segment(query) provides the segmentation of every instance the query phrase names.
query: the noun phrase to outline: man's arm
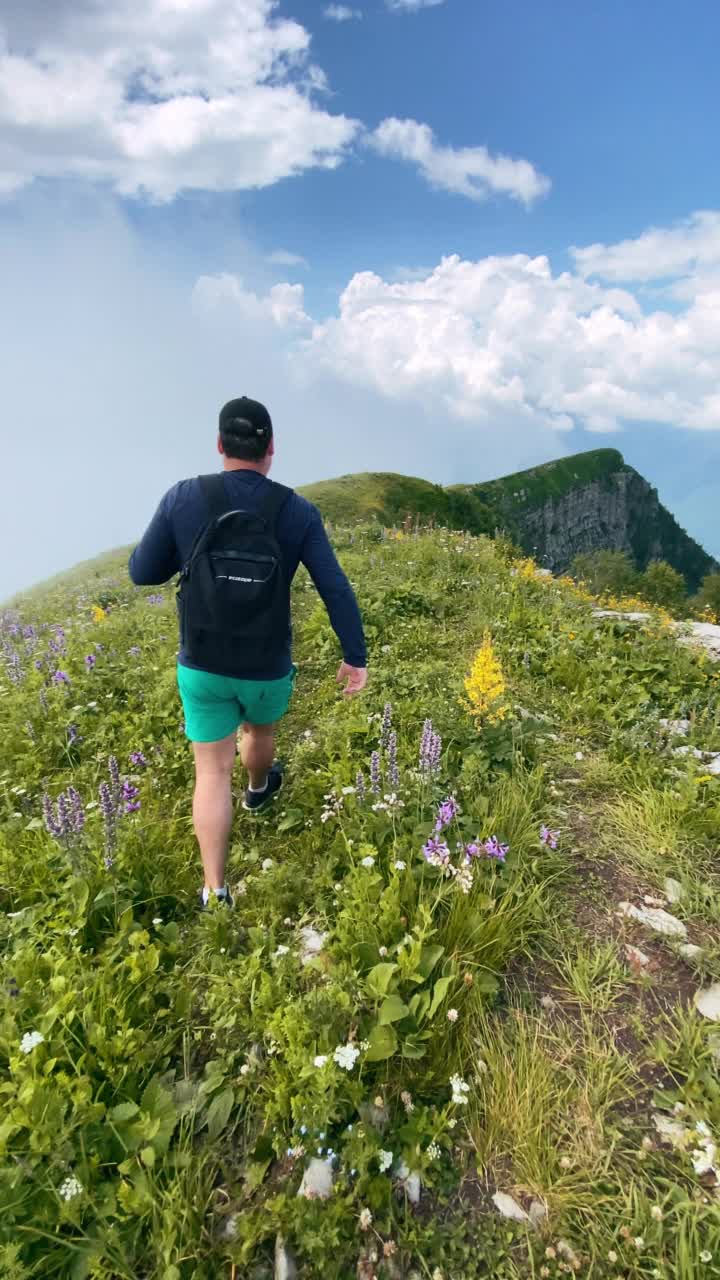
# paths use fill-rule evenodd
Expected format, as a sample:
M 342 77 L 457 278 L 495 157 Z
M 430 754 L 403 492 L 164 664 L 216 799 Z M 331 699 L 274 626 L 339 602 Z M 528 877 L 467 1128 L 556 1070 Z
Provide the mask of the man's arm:
M 129 573 L 134 585 L 159 585 L 165 583 L 180 570 L 180 558 L 174 534 L 167 512 L 167 500 L 169 495 L 166 494 L 161 501 L 149 525 L 131 556 L 129 563 Z
M 331 624 L 341 644 L 345 664 L 350 668 L 364 669 L 367 664 L 367 650 L 360 612 L 354 592 L 334 553 L 318 511 L 314 507 L 302 547 L 301 560 L 306 567 L 326 607 Z

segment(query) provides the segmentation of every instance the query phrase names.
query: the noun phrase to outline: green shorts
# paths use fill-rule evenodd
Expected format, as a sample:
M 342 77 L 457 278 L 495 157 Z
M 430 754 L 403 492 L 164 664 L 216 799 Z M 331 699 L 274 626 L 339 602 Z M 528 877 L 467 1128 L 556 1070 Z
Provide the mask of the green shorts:
M 229 677 L 204 671 L 177 664 L 177 680 L 184 711 L 186 736 L 193 742 L 216 742 L 236 732 L 240 724 L 263 725 L 274 723 L 282 718 L 287 711 L 295 684 L 296 668 L 280 679 L 262 681 Z

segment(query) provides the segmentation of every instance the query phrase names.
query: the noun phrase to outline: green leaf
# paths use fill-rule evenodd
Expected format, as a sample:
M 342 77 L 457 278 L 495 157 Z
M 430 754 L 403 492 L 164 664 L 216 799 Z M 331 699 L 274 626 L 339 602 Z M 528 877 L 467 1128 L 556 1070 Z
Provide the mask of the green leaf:
M 112 1108 L 109 1114 L 111 1120 L 117 1123 L 123 1123 L 129 1120 L 138 1114 L 139 1108 L 137 1104 L 131 1101 L 121 1103 Z
M 277 829 L 280 832 L 286 832 L 303 825 L 305 819 L 303 811 L 298 809 L 291 809 L 287 811 L 286 815 L 279 823 Z
M 426 1054 L 426 1046 L 419 1035 L 410 1035 L 403 1042 L 401 1048 L 402 1055 L 406 1058 L 411 1059 L 420 1059 Z
M 158 1153 L 167 1151 L 178 1117 L 178 1113 L 171 1095 L 156 1079 L 152 1079 L 142 1095 L 141 1104 L 142 1110 L 151 1121 L 150 1132 L 152 1136 L 152 1143 Z
M 153 1146 L 145 1146 L 140 1152 L 140 1157 L 146 1167 L 153 1168 L 155 1163 L 156 1153 Z
M 434 986 L 432 999 L 429 1010 L 429 1017 L 433 1017 L 439 1006 L 446 997 L 455 976 L 451 975 L 439 978 Z
M 371 1032 L 369 1038 L 369 1047 L 365 1055 L 365 1060 L 371 1062 L 381 1061 L 390 1057 L 396 1052 L 398 1043 L 396 1034 L 391 1025 L 376 1025 Z
M 417 971 L 422 979 L 427 979 L 435 966 L 444 952 L 444 948 L 440 945 L 429 945 L 422 948 L 421 957 Z
M 378 1019 L 381 1026 L 390 1024 L 398 1021 L 405 1017 L 409 1012 L 408 1006 L 406 1006 L 398 994 L 388 995 L 379 1009 Z
M 208 1134 L 211 1141 L 215 1140 L 226 1126 L 235 1102 L 233 1089 L 228 1087 L 214 1097 L 207 1114 L 207 1122 Z
M 410 1011 L 418 1023 L 422 1023 L 427 1014 L 430 1004 L 430 992 L 426 990 L 422 990 L 412 997 L 410 1004 Z
M 384 996 L 387 994 L 392 978 L 398 967 L 396 963 L 382 963 L 373 967 L 367 976 L 367 983 L 369 988 L 375 995 Z

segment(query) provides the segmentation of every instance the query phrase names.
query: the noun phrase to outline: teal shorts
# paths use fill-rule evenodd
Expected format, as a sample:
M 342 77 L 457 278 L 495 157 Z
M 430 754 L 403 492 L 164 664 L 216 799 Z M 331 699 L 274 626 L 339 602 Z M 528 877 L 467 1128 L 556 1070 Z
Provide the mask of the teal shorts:
M 234 678 L 204 671 L 177 664 L 177 680 L 184 711 L 186 736 L 193 742 L 216 742 L 236 732 L 240 724 L 263 725 L 274 723 L 282 718 L 288 710 L 295 682 L 296 670 L 294 666 L 289 674 L 279 679 L 265 681 Z

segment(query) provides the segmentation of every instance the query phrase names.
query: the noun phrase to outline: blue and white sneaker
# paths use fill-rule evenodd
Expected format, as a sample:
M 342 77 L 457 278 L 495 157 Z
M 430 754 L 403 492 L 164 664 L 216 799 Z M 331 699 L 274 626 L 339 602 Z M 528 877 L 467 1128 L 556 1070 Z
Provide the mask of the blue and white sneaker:
M 276 760 L 270 768 L 265 788 L 261 791 L 253 791 L 250 787 L 246 790 L 242 805 L 243 809 L 253 813 L 257 813 L 267 806 L 278 794 L 283 784 L 283 772 L 281 764 Z
M 226 888 L 208 892 L 203 887 L 198 893 L 200 911 L 206 911 L 213 908 L 210 907 L 210 898 L 214 894 L 216 906 L 221 907 L 225 907 L 232 910 L 234 906 L 234 901 L 230 891 Z

